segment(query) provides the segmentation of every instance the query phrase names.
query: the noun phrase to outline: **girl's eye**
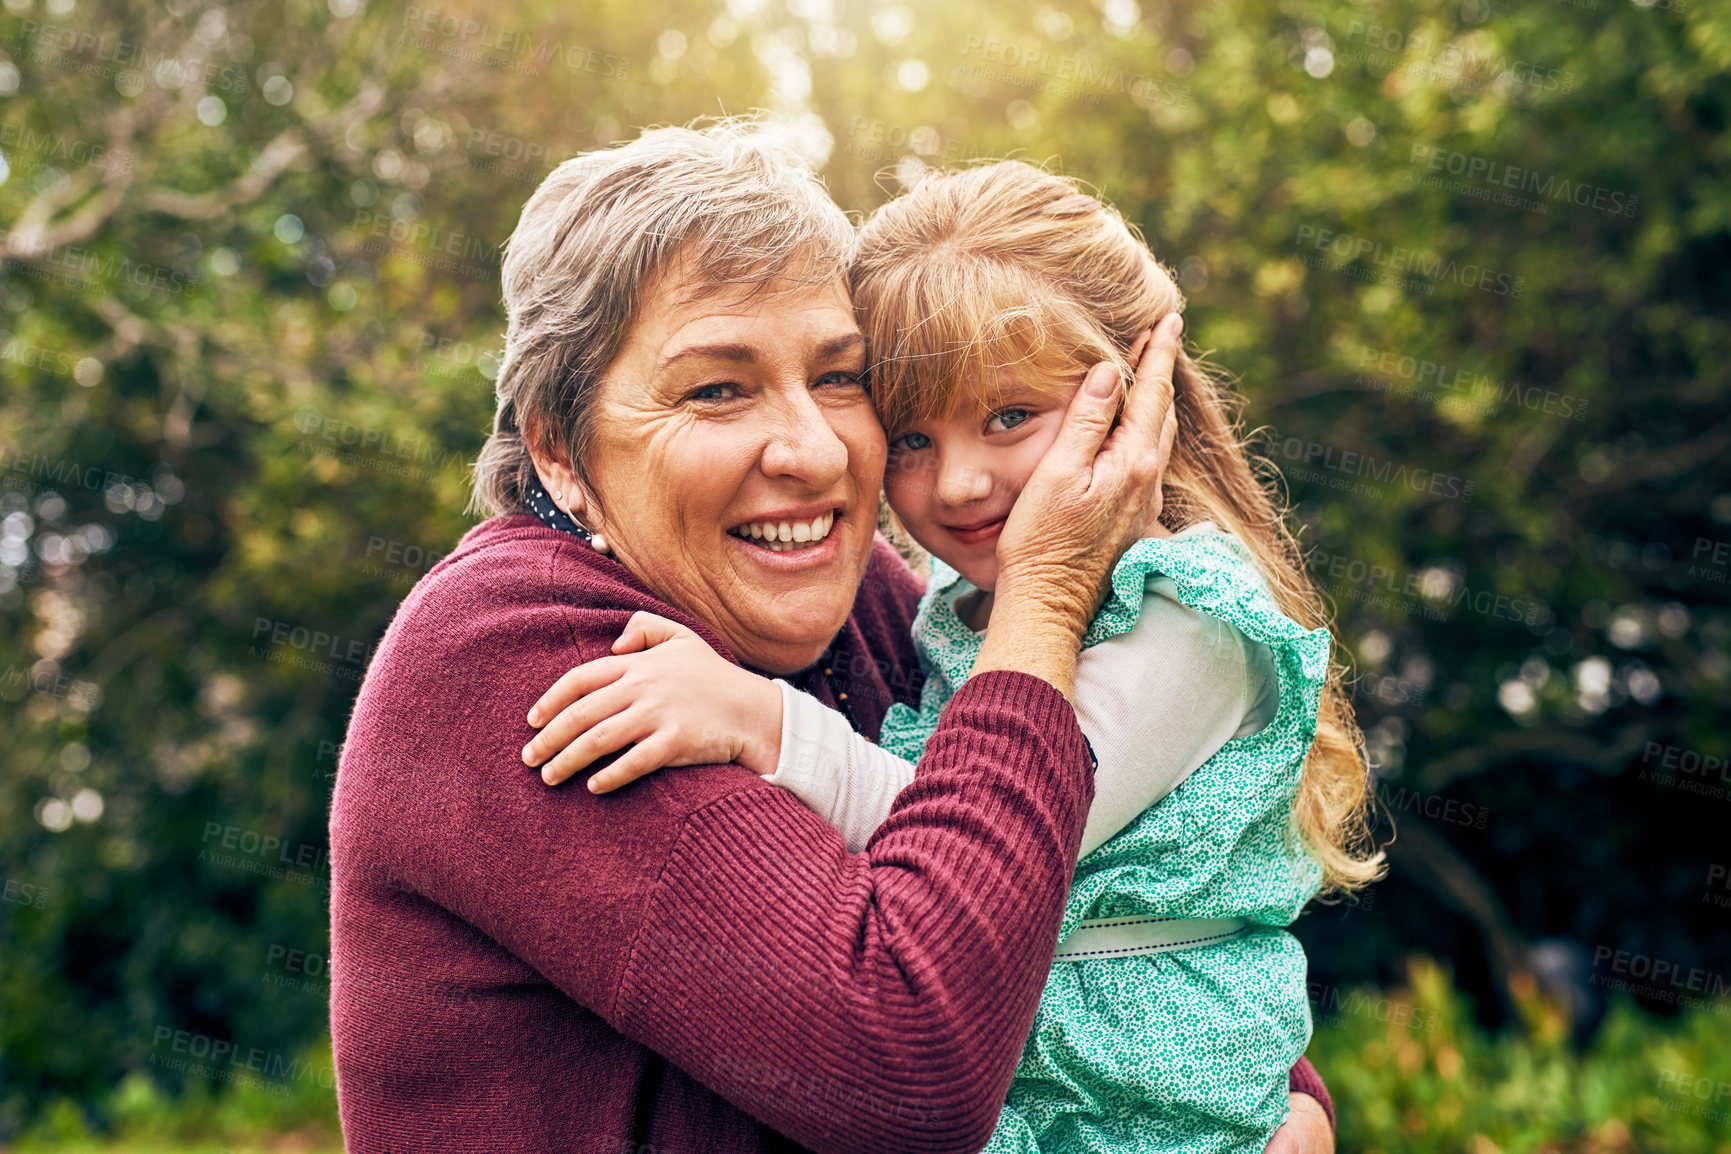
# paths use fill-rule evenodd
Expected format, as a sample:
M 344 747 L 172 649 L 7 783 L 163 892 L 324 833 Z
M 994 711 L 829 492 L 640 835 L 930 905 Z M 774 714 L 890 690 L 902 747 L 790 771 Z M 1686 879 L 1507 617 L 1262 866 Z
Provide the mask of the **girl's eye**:
M 893 450 L 916 452 L 930 447 L 930 439 L 925 434 L 917 432 L 909 432 L 891 442 L 890 447 Z
M 1015 428 L 1027 420 L 1031 414 L 1028 410 L 1019 408 L 1007 408 L 993 413 L 986 424 L 990 431 L 994 423 L 1003 431 Z
M 860 387 L 863 383 L 860 374 L 844 371 L 836 371 L 821 376 L 816 383 L 821 384 L 839 385 L 849 387 Z

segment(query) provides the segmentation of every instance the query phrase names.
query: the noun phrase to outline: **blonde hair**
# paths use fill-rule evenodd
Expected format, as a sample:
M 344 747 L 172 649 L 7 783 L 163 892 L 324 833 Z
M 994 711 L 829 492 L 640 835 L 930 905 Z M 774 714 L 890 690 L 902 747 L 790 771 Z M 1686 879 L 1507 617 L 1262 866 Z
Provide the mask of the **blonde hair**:
M 1075 381 L 1096 361 L 1113 361 L 1129 376 L 1128 351 L 1143 332 L 1184 303 L 1174 279 L 1115 210 L 1066 180 L 1023 162 L 1007 161 L 926 176 L 911 192 L 879 208 L 863 226 L 849 279 L 871 351 L 870 389 L 886 428 L 893 434 L 915 422 L 948 418 L 977 389 L 985 407 L 1003 368 L 1031 381 Z M 1326 606 L 1307 574 L 1275 489 L 1276 474 L 1254 469 L 1236 418 L 1241 400 L 1208 366 L 1181 352 L 1174 373 L 1178 434 L 1164 481 L 1162 524 L 1175 531 L 1208 520 L 1247 544 L 1281 611 L 1308 629 L 1328 625 Z M 1383 857 L 1369 842 L 1369 781 L 1360 734 L 1342 686 L 1343 666 L 1332 661 L 1321 699 L 1316 736 L 1304 763 L 1294 808 L 1294 833 L 1323 868 L 1323 894 L 1351 892 L 1381 876 Z
M 629 143 L 568 158 L 550 173 L 529 199 L 506 246 L 501 278 L 509 328 L 497 382 L 495 426 L 473 469 L 472 511 L 494 514 L 526 511 L 526 493 L 535 476 L 531 450 L 564 459 L 583 481 L 598 387 L 633 326 L 646 285 L 677 260 L 686 262 L 701 293 L 739 286 L 761 289 L 785 279 L 826 283 L 843 277 L 853 246 L 853 225 L 776 124 L 765 119 L 727 118 L 702 127 L 650 128 Z

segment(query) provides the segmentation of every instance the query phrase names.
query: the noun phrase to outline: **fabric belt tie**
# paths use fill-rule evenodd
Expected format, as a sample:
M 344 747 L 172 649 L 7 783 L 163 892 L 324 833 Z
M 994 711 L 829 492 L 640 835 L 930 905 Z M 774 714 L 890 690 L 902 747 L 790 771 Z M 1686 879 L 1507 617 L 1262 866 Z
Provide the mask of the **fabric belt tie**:
M 1060 962 L 1172 952 L 1209 945 L 1243 936 L 1253 923 L 1242 917 L 1216 919 L 1189 919 L 1130 916 L 1084 920 L 1059 944 L 1054 960 Z

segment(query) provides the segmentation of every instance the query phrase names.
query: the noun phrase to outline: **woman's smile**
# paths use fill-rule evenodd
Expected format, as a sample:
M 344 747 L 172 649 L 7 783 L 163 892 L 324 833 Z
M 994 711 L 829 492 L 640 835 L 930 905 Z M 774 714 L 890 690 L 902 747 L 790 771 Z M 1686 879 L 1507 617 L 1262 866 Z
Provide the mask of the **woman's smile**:
M 844 534 L 833 531 L 843 517 L 843 510 L 837 506 L 813 516 L 808 513 L 782 514 L 755 519 L 727 530 L 730 547 L 746 560 L 776 573 L 801 572 L 829 564 L 840 556 Z

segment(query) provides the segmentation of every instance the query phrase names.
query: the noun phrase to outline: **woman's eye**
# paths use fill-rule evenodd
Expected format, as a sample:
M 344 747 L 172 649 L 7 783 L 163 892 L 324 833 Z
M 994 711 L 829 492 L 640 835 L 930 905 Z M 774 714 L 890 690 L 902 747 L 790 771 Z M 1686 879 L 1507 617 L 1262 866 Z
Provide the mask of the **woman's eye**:
M 734 385 L 727 383 L 719 383 L 699 387 L 686 396 L 688 400 L 718 400 L 727 399 L 729 392 L 735 389 Z
M 817 384 L 823 384 L 840 385 L 850 387 L 860 387 L 863 383 L 860 374 L 844 371 L 838 371 L 824 374 L 818 379 Z
M 988 431 L 996 424 L 999 429 L 1007 431 L 1016 427 L 1026 421 L 1031 414 L 1028 410 L 1017 408 L 1008 408 L 992 414 L 987 423 Z
M 890 447 L 893 450 L 916 452 L 930 447 L 930 439 L 925 434 L 916 432 L 909 432 L 897 438 L 891 442 Z

